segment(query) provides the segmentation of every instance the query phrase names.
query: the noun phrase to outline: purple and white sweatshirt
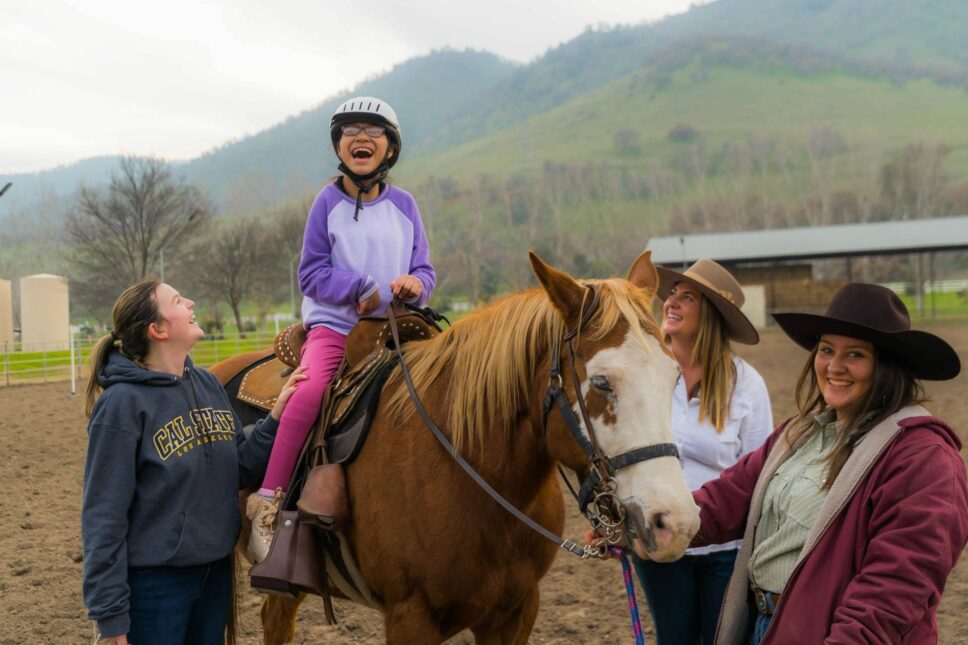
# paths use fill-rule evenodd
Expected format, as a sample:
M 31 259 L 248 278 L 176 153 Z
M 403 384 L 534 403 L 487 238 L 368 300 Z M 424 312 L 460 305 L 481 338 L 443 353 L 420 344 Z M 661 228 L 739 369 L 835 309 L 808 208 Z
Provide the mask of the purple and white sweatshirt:
M 418 208 L 411 193 L 387 183 L 377 199 L 363 204 L 358 221 L 354 220 L 355 200 L 342 191 L 336 183 L 330 183 L 318 194 L 308 216 L 298 274 L 300 289 L 303 295 L 302 316 L 306 328 L 322 325 L 346 336 L 358 320 L 355 306 L 379 289 L 381 304 L 374 314 L 382 314 L 391 300 L 390 281 L 402 275 L 413 275 L 421 281 L 424 289 L 416 304 L 424 305 L 436 283 L 435 271 L 429 260 L 429 247 Z

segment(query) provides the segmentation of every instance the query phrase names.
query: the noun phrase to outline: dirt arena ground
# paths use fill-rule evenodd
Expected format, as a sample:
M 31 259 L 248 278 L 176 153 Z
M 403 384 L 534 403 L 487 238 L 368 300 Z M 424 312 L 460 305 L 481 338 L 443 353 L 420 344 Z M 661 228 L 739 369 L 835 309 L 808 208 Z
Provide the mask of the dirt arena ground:
M 0 643 L 90 643 L 94 632 L 81 599 L 81 550 L 79 518 L 86 436 L 80 396 L 72 397 L 66 382 L 39 385 L 0 387 L 0 456 L 0 486 L 6 500 L 0 507 Z M 620 567 L 617 562 L 583 562 L 560 553 L 550 573 L 542 583 L 542 606 L 531 640 L 537 643 L 632 642 Z M 338 626 L 325 626 L 321 601 L 312 597 L 301 609 L 296 643 L 374 643 L 383 641 L 382 619 L 377 613 L 344 603 L 337 603 Z M 771 391 L 775 419 L 783 419 L 792 412 L 793 383 L 806 355 L 778 332 L 766 332 L 760 346 L 737 349 L 762 373 Z M 949 580 L 939 614 L 942 643 L 968 643 L 968 561 L 963 559 Z M 968 373 L 953 381 L 928 385 L 929 409 L 956 428 L 964 441 L 968 441 Z M 259 597 L 250 592 L 243 601 L 243 643 L 261 643 L 258 615 Z M 953 344 L 968 367 L 968 324 L 960 323 L 928 327 Z M 571 509 L 565 535 L 579 539 L 584 525 L 577 513 Z M 451 641 L 455 643 L 471 642 L 463 633 Z M 648 620 L 644 599 L 640 596 L 644 622 Z

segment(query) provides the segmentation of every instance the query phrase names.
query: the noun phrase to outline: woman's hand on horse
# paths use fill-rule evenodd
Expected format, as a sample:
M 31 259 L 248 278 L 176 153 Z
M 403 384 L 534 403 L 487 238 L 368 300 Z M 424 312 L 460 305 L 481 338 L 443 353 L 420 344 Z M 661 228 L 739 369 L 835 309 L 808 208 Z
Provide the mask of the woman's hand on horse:
M 307 366 L 301 365 L 292 372 L 286 383 L 283 387 L 270 414 L 277 422 L 281 417 L 282 413 L 289 399 L 295 390 L 299 382 L 307 379 L 308 375 L 305 374 Z
M 393 280 L 390 284 L 390 288 L 393 295 L 403 301 L 406 301 L 418 297 L 422 294 L 423 286 L 419 279 L 411 275 L 403 275 Z
M 365 300 L 357 303 L 356 309 L 358 316 L 365 316 L 374 311 L 380 306 L 380 292 L 378 290 Z

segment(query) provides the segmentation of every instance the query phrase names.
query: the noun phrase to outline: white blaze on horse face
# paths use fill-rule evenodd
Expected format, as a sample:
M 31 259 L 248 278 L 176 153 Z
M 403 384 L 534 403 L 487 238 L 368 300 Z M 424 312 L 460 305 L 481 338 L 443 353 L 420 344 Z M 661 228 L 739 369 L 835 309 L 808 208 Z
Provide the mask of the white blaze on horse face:
M 581 389 L 587 399 L 597 376 L 605 376 L 613 393 L 606 411 L 591 419 L 602 450 L 610 457 L 641 447 L 663 443 L 673 443 L 671 424 L 672 395 L 678 374 L 677 364 L 662 348 L 654 336 L 646 335 L 647 347 L 643 347 L 630 331 L 622 345 L 597 352 L 586 364 L 587 377 Z M 680 558 L 699 527 L 698 509 L 684 480 L 679 461 L 673 457 L 661 457 L 640 462 L 617 471 L 615 475 L 619 495 L 638 530 L 652 533 L 651 539 L 634 541 L 635 550 L 641 555 L 660 562 Z M 577 418 L 582 420 L 576 403 L 574 407 Z

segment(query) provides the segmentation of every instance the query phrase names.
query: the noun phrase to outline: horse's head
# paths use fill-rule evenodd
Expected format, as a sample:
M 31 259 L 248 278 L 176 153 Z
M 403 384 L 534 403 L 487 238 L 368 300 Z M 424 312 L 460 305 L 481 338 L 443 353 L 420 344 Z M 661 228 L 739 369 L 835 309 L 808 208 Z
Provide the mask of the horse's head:
M 659 329 L 650 309 L 659 281 L 648 251 L 634 262 L 627 281 L 619 279 L 582 283 L 542 262 L 536 255 L 531 254 L 532 268 L 563 320 L 564 335 L 556 340 L 558 352 L 552 351 L 551 364 L 560 356 L 561 378 L 552 377 L 552 392 L 559 383 L 573 413 L 570 425 L 566 414 L 547 413 L 548 448 L 556 459 L 582 476 L 597 471 L 603 479 L 614 479 L 614 495 L 625 509 L 624 539 L 640 555 L 660 562 L 680 558 L 699 527 L 699 512 L 686 485 L 672 444 L 671 419 L 672 394 L 678 374 L 677 364 L 661 340 Z M 614 460 L 593 466 L 588 450 Z M 586 406 L 587 416 L 581 411 L 575 381 Z M 607 494 L 598 499 L 607 507 L 610 500 Z M 621 507 L 612 515 L 621 517 Z

